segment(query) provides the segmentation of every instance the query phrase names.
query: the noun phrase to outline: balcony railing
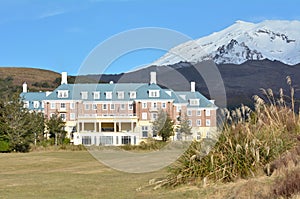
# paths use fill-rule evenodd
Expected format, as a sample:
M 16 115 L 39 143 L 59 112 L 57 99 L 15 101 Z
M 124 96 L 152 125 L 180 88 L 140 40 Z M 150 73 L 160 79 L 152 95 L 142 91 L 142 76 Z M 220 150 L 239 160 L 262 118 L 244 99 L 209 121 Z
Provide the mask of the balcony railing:
M 158 111 L 158 107 L 150 107 L 149 110 L 151 112 L 157 112 Z
M 104 114 L 100 115 L 96 114 L 83 114 L 85 115 L 80 115 L 78 116 L 79 120 L 81 118 L 136 118 L 136 114 L 118 114 L 108 115 Z

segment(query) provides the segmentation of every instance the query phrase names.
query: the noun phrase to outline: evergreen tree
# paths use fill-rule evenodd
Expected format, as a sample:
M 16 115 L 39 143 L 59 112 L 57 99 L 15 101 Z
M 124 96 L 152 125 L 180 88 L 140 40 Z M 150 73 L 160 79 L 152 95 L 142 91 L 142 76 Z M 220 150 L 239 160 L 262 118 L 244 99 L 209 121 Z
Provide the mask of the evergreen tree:
M 36 146 L 36 144 L 41 142 L 44 141 L 45 137 L 45 123 L 44 114 L 40 112 L 35 112 L 31 113 L 31 121 L 34 125 L 33 124 L 31 130 L 34 135 L 34 143 Z
M 161 110 L 162 111 L 159 111 L 157 119 L 153 122 L 153 132 L 159 134 L 157 135 L 161 136 L 163 141 L 166 142 L 169 138 L 169 137 L 173 135 L 173 121 L 170 117 L 169 114 Z
M 1 100 L 0 119 L 0 141 L 8 143 L 9 151 L 25 152 L 29 151 L 30 143 L 32 143 L 34 137 L 32 132 L 32 128 L 35 124 L 32 121 L 31 113 L 23 107 L 23 103 L 20 100 L 18 95 L 14 95 L 10 101 Z
M 180 124 L 179 133 L 182 137 L 183 134 L 185 136 L 185 140 L 188 138 L 186 137 L 192 135 L 191 129 L 193 128 L 190 125 L 188 118 L 186 114 L 183 115 L 181 111 L 179 114 L 179 118 Z
M 64 140 L 66 135 L 66 131 L 64 130 L 65 126 L 65 123 L 61 117 L 56 113 L 47 121 L 46 122 L 47 129 L 50 135 L 50 138 L 53 138 L 54 140 L 55 145 L 62 144 Z

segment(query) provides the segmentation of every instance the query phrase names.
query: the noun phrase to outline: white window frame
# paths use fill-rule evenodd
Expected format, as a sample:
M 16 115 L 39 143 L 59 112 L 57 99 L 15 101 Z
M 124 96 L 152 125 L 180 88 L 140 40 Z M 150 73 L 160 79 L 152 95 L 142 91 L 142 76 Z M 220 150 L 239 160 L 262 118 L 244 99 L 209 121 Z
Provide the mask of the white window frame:
M 190 119 L 188 120 L 189 126 L 192 126 L 192 120 Z
M 39 108 L 40 104 L 40 102 L 38 101 L 33 101 L 33 107 L 35 108 Z
M 110 91 L 106 91 L 108 92 L 105 92 L 106 99 L 112 99 L 112 92 Z
M 60 98 L 68 98 L 68 90 L 58 90 L 57 97 Z
M 152 98 L 156 98 L 160 97 L 160 93 L 159 90 L 149 90 L 149 97 Z
M 158 107 L 157 102 L 152 102 L 151 104 L 151 108 L 157 108 Z
M 211 116 L 211 114 L 210 109 L 206 109 L 205 114 L 207 116 Z
M 76 118 L 76 117 L 75 113 L 70 113 L 70 120 L 75 120 Z
M 190 99 L 189 102 L 190 100 L 190 105 L 193 106 L 198 106 L 199 104 L 199 99 Z
M 115 104 L 110 104 L 110 110 L 115 110 Z
M 142 133 L 142 138 L 148 138 L 149 137 L 149 133 L 148 128 L 149 130 L 148 126 L 143 126 L 141 127 Z M 144 133 L 147 133 L 147 136 L 144 136 Z
M 118 91 L 117 94 L 117 98 L 120 99 L 124 99 L 124 91 Z
M 201 110 L 197 110 L 197 114 L 196 112 L 197 116 L 201 116 Z
M 164 102 L 162 102 L 162 108 L 165 109 L 166 107 L 166 103 Z
M 157 119 L 158 114 L 156 113 L 151 113 L 151 120 L 154 121 Z
M 61 117 L 63 121 L 66 121 L 67 117 L 66 113 L 60 113 L 60 117 Z
M 96 91 L 98 92 L 93 92 L 93 98 L 96 99 L 100 99 L 100 92 Z
M 197 119 L 196 122 L 197 126 L 201 126 L 201 119 Z
M 133 110 L 133 103 L 129 103 L 128 106 L 128 110 Z
M 102 110 L 107 110 L 107 104 L 102 104 Z
M 92 110 L 97 110 L 97 104 L 93 103 L 95 104 L 92 104 Z
M 29 108 L 29 101 L 25 101 L 23 102 L 24 104 L 24 108 Z
M 120 104 L 120 110 L 126 110 L 126 107 L 124 103 Z
M 135 99 L 136 97 L 136 91 L 130 91 L 129 96 L 130 94 L 130 99 Z
M 56 103 L 55 102 L 51 102 L 50 105 L 50 109 L 56 109 Z
M 187 110 L 187 116 L 192 116 L 192 110 Z
M 206 119 L 206 126 L 211 126 L 211 120 L 210 119 Z
M 142 102 L 142 109 L 147 109 L 147 102 Z
M 61 104 L 60 102 L 60 109 L 62 110 L 66 110 L 66 103 L 62 102 Z
M 85 99 L 84 100 L 88 99 L 88 92 L 87 91 L 83 91 L 82 93 L 81 91 L 81 99 Z
M 84 104 L 84 109 L 86 110 L 90 110 L 90 104 Z
M 72 102 L 70 104 L 70 109 L 75 109 L 75 104 L 76 103 Z
M 142 120 L 147 120 L 148 116 L 147 117 L 147 112 L 142 112 Z

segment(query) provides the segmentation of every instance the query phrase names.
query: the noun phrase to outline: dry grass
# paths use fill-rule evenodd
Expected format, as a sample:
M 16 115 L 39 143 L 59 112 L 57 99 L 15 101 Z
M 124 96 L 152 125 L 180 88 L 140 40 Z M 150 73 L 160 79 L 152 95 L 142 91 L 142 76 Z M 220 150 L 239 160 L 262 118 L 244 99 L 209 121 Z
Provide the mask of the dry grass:
M 147 198 L 152 198 L 146 193 L 142 194 L 135 189 L 148 182 L 148 179 L 165 175 L 165 171 L 158 171 L 154 173 L 138 174 L 133 174 L 125 173 L 113 170 L 105 166 L 96 160 L 86 151 L 58 151 L 54 152 L 34 152 L 22 154 L 16 153 L 4 154 L 0 154 L 0 198 L 135 198 L 143 195 Z
M 39 152 L 21 153 L 0 154 L 0 198 L 170 198 L 174 199 L 191 198 L 213 198 L 217 199 L 222 198 L 275 198 L 270 196 L 274 188 L 274 181 L 285 172 L 275 173 L 271 177 L 263 176 L 247 180 L 238 180 L 235 182 L 225 184 L 221 183 L 212 184 L 205 187 L 193 185 L 181 185 L 176 188 L 169 188 L 163 187 L 154 191 L 152 186 L 147 186 L 154 179 L 161 179 L 167 174 L 166 170 L 161 170 L 156 172 L 140 174 L 133 174 L 125 173 L 113 170 L 105 166 L 96 160 L 86 151 L 43 151 Z M 294 198 L 300 197 L 295 194 Z
M 29 90 L 32 89 L 44 89 L 42 88 L 37 88 L 31 85 L 37 82 L 48 82 L 49 84 L 54 86 L 53 82 L 58 78 L 61 76 L 57 73 L 49 70 L 38 69 L 32 68 L 28 68 L 8 67 L 0 67 L 0 77 L 4 78 L 9 76 L 13 78 L 13 84 L 17 86 L 22 86 L 23 82 L 27 82 Z
M 211 185 L 216 183 L 235 182 L 241 179 L 248 179 L 260 177 L 265 175 L 264 171 L 270 176 L 275 169 L 277 169 L 283 165 L 287 167 L 293 166 L 297 166 L 300 158 L 295 156 L 300 149 L 296 147 L 299 143 L 298 138 L 300 130 L 300 115 L 295 113 L 295 109 L 294 90 L 291 83 L 291 79 L 288 77 L 287 82 L 290 87 L 290 95 L 286 96 L 281 89 L 276 97 L 271 89 L 265 90 L 263 88 L 264 99 L 258 96 L 254 96 L 255 104 L 255 110 L 250 110 L 246 105 L 231 111 L 224 109 L 224 114 L 226 119 L 224 127 L 216 142 L 206 140 L 193 143 L 190 148 L 175 164 L 170 167 L 170 175 L 163 181 L 163 185 L 177 186 L 183 184 L 191 184 L 203 186 Z M 206 148 L 211 148 L 208 154 Z M 260 195 L 261 198 L 269 196 Z M 246 191 L 237 191 L 241 193 Z

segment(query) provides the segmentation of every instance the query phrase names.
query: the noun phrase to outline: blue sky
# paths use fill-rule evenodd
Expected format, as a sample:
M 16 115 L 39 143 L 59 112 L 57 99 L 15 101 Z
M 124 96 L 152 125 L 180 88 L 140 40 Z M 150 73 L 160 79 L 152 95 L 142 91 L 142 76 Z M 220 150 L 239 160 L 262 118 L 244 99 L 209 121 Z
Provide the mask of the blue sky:
M 220 30 L 231 25 L 237 20 L 242 20 L 252 22 L 259 22 L 267 19 L 300 20 L 300 2 L 296 0 L 283 1 L 273 0 L 261 1 L 257 0 L 247 1 L 229 0 L 225 1 L 219 0 L 202 1 L 198 0 L 0 0 L 0 66 L 16 66 L 48 69 L 58 72 L 66 71 L 70 74 L 76 75 L 84 60 L 95 47 L 109 38 L 121 32 L 137 28 L 150 27 L 158 27 L 171 29 L 184 34 L 191 38 L 196 39 Z M 164 54 L 164 50 L 146 50 L 135 51 L 120 57 L 103 72 L 108 73 L 118 73 L 127 71 L 139 66 L 153 62 Z

